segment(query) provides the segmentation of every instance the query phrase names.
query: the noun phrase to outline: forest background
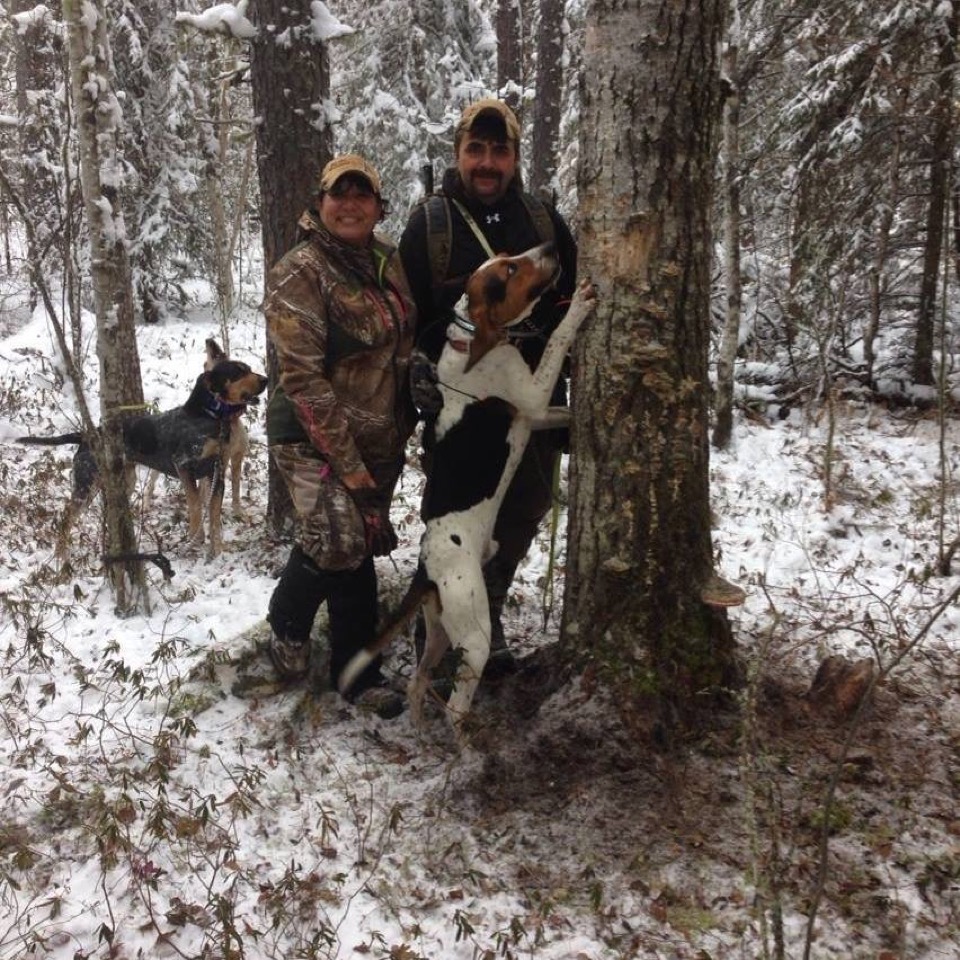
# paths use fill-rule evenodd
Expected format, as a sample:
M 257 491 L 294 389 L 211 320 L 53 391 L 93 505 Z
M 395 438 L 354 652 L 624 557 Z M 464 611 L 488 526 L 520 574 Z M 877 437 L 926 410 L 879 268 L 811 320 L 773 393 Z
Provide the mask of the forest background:
M 266 520 L 265 450 L 251 467 L 249 523 L 237 535 L 232 559 L 212 573 L 187 573 L 189 586 L 158 604 L 172 629 L 112 620 L 96 585 L 97 553 L 81 540 L 66 572 L 47 557 L 67 467 L 53 456 L 5 452 L 3 956 L 718 956 L 957 957 L 956 301 L 960 204 L 955 187 L 957 3 L 735 3 L 725 14 L 723 147 L 716 173 L 712 365 L 718 546 L 752 594 L 736 633 L 751 666 L 742 715 L 666 758 L 587 682 L 560 692 L 530 731 L 482 757 L 452 764 L 442 745 L 339 713 L 324 699 L 239 700 L 226 719 L 210 706 L 229 692 L 256 630 L 254 606 L 229 593 L 237 634 L 222 627 L 205 653 L 194 627 L 214 620 L 193 603 L 259 584 L 276 560 Z M 575 3 L 309 3 L 309 27 L 290 33 L 286 74 L 254 90 L 257 27 L 272 4 L 105 3 L 80 5 L 81 16 L 103 21 L 112 55 L 110 77 L 118 106 L 116 181 L 104 185 L 113 208 L 123 211 L 141 363 L 154 382 L 191 370 L 161 395 L 172 403 L 190 379 L 204 333 L 261 367 L 263 331 L 256 326 L 265 248 L 286 242 L 264 235 L 265 206 L 281 197 L 290 229 L 325 151 L 358 150 L 383 172 L 393 210 L 383 229 L 395 237 L 420 194 L 424 165 L 437 172 L 450 160 L 452 128 L 464 103 L 494 90 L 512 101 L 523 118 L 526 183 L 551 195 L 576 229 L 585 6 Z M 60 429 L 77 414 L 63 356 L 39 333 L 58 316 L 91 392 L 96 393 L 89 277 L 95 268 L 80 195 L 76 113 L 66 56 L 65 10 L 21 1 L 3 7 L 0 90 L 0 242 L 4 352 L 11 360 L 0 397 L 6 441 L 20 424 Z M 262 162 L 261 123 L 303 69 L 297 46 L 305 46 L 328 91 L 307 119 L 316 141 L 287 143 L 297 163 Z M 869 695 L 849 710 L 809 694 L 814 670 L 827 653 L 871 664 Z M 549 543 L 517 590 L 516 628 L 536 633 L 547 584 L 559 585 Z M 748 559 L 759 541 L 797 536 L 808 563 L 771 587 Z M 836 546 L 871 526 L 898 560 Z M 415 545 L 416 485 L 401 499 L 407 547 Z M 262 733 L 244 752 L 216 731 L 239 726 Z M 553 831 L 571 838 L 569 858 L 542 859 Z M 531 696 L 528 688 L 501 691 L 501 705 L 518 708 Z M 91 616 L 95 637 L 76 646 L 76 616 Z M 730 386 L 731 420 L 723 426 L 725 380 Z M 891 577 L 880 586 L 866 575 L 875 565 Z M 815 548 L 806 540 L 811 523 L 825 532 Z

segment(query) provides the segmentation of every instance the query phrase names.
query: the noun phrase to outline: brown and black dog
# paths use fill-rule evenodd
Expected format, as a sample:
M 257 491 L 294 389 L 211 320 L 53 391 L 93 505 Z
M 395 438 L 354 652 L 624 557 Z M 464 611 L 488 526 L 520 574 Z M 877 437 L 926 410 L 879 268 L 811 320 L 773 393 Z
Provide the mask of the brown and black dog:
M 204 499 L 199 485 L 205 480 L 211 483 L 208 500 L 209 556 L 216 556 L 222 549 L 222 506 L 225 472 L 230 452 L 230 438 L 233 427 L 248 405 L 257 403 L 267 384 L 267 377 L 254 372 L 244 363 L 223 358 L 198 377 L 188 398 L 182 406 L 156 414 L 126 417 L 122 425 L 125 456 L 129 462 L 139 464 L 180 480 L 186 496 L 190 539 L 197 544 L 204 541 L 203 516 Z M 18 442 L 48 446 L 75 444 L 71 500 L 61 528 L 60 551 L 65 548 L 73 522 L 99 489 L 98 467 L 90 444 L 81 431 L 53 437 L 21 437 Z
M 241 485 L 243 461 L 249 452 L 249 435 L 243 420 L 245 408 L 241 408 L 231 417 L 224 462 L 229 463 L 231 487 L 231 506 L 233 515 L 238 518 L 242 513 L 240 489 Z M 215 339 L 209 337 L 205 342 L 205 360 L 203 369 L 209 373 L 217 363 L 229 359 Z M 151 507 L 157 480 L 161 474 L 160 470 L 150 469 L 143 492 L 143 508 L 146 512 Z M 206 502 L 209 496 L 206 478 L 202 478 L 200 487 L 202 500 Z

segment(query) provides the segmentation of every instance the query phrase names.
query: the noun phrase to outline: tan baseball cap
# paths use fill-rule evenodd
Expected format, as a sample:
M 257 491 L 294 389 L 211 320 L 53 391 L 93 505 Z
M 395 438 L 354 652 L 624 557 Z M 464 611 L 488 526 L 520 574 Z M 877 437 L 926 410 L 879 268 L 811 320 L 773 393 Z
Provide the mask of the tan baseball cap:
M 347 174 L 360 175 L 369 182 L 376 195 L 380 196 L 382 192 L 380 176 L 375 168 L 362 157 L 356 154 L 345 154 L 335 158 L 326 164 L 321 173 L 319 183 L 319 187 L 322 192 L 328 192 L 340 178 Z
M 465 107 L 455 130 L 455 141 L 459 142 L 463 135 L 471 131 L 477 120 L 484 115 L 497 117 L 503 122 L 508 138 L 518 144 L 520 140 L 520 124 L 515 114 L 507 104 L 500 100 L 493 98 L 485 98 L 474 102 Z

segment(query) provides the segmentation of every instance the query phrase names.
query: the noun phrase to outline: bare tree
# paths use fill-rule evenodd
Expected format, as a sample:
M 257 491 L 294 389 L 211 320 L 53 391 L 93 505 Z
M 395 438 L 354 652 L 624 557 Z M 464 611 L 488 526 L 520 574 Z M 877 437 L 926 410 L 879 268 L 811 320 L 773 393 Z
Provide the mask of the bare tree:
M 615 689 L 626 709 L 647 703 L 652 709 L 633 718 L 667 733 L 673 720 L 689 721 L 736 677 L 733 645 L 723 606 L 742 601 L 743 593 L 713 573 L 708 486 L 708 352 L 712 198 L 717 129 L 721 106 L 718 61 L 722 19 L 722 0 L 687 0 L 672 5 L 654 0 L 594 0 L 587 17 L 582 88 L 580 198 L 581 274 L 592 279 L 598 290 L 598 313 L 579 338 L 574 357 L 570 530 L 562 642 L 573 659 L 591 664 L 598 677 Z
M 51 243 L 62 246 L 63 234 L 59 223 L 64 214 L 59 203 L 56 171 L 61 167 L 58 140 L 62 126 L 56 88 L 61 73 L 62 43 L 56 21 L 57 6 L 36 6 L 23 0 L 14 0 L 11 11 L 14 16 L 15 27 L 13 31 L 19 143 L 18 159 L 20 192 L 32 213 L 36 224 L 35 245 L 28 243 L 27 257 L 31 261 L 44 258 L 50 251 Z M 37 305 L 37 290 L 31 282 L 30 309 Z
M 497 86 L 503 99 L 515 110 L 521 110 L 520 93 L 523 85 L 524 65 L 522 34 L 522 16 L 520 0 L 498 0 L 496 18 L 497 46 Z
M 123 412 L 144 405 L 139 360 L 135 339 L 133 291 L 120 194 L 122 175 L 117 149 L 122 114 L 111 84 L 113 75 L 103 0 L 64 0 L 71 84 L 80 148 L 80 178 L 90 239 L 92 280 L 97 326 L 97 349 L 100 371 L 101 431 L 87 431 L 99 468 L 103 491 L 106 560 L 119 612 L 132 613 L 145 598 L 142 564 L 134 560 L 116 560 L 135 554 L 137 547 L 127 490 L 122 431 Z
M 949 173 L 953 154 L 954 96 L 960 0 L 951 0 L 947 19 L 939 31 L 938 96 L 934 109 L 929 161 L 930 172 L 922 273 L 912 368 L 913 380 L 919 384 L 931 385 L 935 382 L 933 369 L 934 337 L 939 269 L 942 257 L 949 186 Z
M 732 436 L 734 391 L 734 368 L 739 337 L 742 291 L 740 271 L 740 158 L 739 139 L 740 105 L 738 84 L 739 18 L 734 0 L 734 26 L 724 47 L 723 60 L 726 94 L 723 106 L 722 136 L 723 148 L 722 206 L 723 210 L 723 262 L 726 290 L 725 317 L 717 360 L 717 378 L 713 443 L 718 449 L 726 448 Z
M 537 37 L 537 66 L 532 137 L 528 184 L 533 193 L 548 194 L 555 192 L 558 162 L 561 102 L 563 87 L 563 63 L 564 41 L 563 24 L 564 10 L 562 0 L 540 0 L 540 19 Z
M 264 262 L 265 272 L 294 244 L 298 220 L 316 188 L 319 172 L 332 154 L 332 136 L 325 111 L 329 98 L 329 65 L 326 47 L 312 31 L 310 2 L 289 3 L 285 0 L 256 0 L 252 5 L 257 32 L 251 46 L 251 71 L 254 111 L 258 121 L 256 129 Z M 268 525 L 277 534 L 285 529 L 292 513 L 287 491 L 271 461 L 270 465 L 267 516 Z M 276 361 L 267 343 L 267 365 L 272 387 L 276 379 Z

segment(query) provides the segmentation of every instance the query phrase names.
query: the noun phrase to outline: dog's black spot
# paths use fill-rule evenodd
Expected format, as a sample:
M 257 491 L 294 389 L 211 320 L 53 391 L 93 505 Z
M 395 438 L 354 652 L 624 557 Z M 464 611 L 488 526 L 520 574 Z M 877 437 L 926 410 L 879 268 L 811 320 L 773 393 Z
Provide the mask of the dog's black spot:
M 434 447 L 431 470 L 423 500 L 422 518 L 425 522 L 449 513 L 467 509 L 493 495 L 502 476 L 509 453 L 507 434 L 517 410 L 504 399 L 492 397 L 467 405 L 461 420 L 447 431 Z
M 484 285 L 483 290 L 483 300 L 489 305 L 497 304 L 503 302 L 506 296 L 506 292 L 507 286 L 504 280 L 496 274 L 491 274 Z
M 453 543 L 459 546 L 462 545 L 462 540 L 459 535 L 453 534 L 450 539 Z

